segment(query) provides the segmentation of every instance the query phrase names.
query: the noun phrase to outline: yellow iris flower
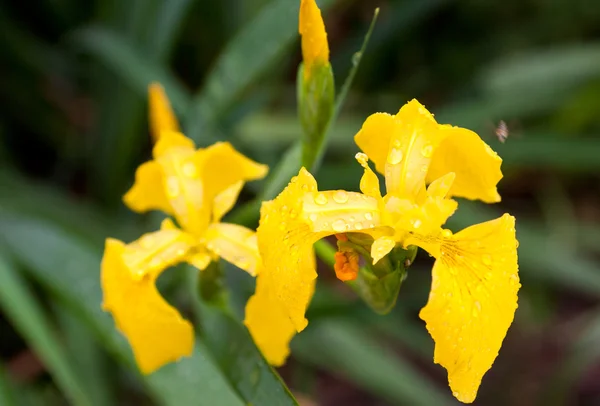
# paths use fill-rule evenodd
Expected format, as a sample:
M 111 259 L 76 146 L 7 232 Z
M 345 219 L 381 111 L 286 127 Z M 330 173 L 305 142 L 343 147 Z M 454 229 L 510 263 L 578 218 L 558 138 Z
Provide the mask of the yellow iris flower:
M 515 314 L 519 284 L 514 217 L 506 214 L 497 219 L 469 227 L 455 234 L 441 227 L 457 208 L 454 196 L 491 202 L 500 201 L 496 186 L 501 177 L 501 158 L 473 132 L 462 128 L 438 124 L 430 113 L 415 99 L 402 107 L 396 115 L 377 113 L 367 119 L 354 139 L 363 152 L 356 157 L 365 170 L 360 183 L 360 193 L 342 191 L 318 191 L 315 179 L 303 167 L 278 197 L 262 205 L 260 225 L 257 231 L 259 248 L 264 266 L 256 292 L 246 308 L 246 324 L 268 360 L 281 365 L 289 352 L 288 345 L 293 335 L 307 327 L 305 312 L 313 294 L 316 278 L 313 244 L 323 237 L 334 234 L 367 233 L 374 239 L 369 252 L 376 263 L 397 246 L 406 248 L 413 245 L 423 248 L 436 258 L 432 273 L 432 284 L 428 303 L 419 313 L 435 343 L 434 361 L 447 368 L 449 384 L 456 398 L 467 403 L 474 400 L 483 375 L 491 367 Z M 385 176 L 386 194 L 381 195 L 378 178 L 367 164 L 370 157 L 377 170 Z M 259 319 L 264 312 L 279 323 L 277 329 Z
M 220 257 L 253 275 L 257 272 L 261 263 L 255 233 L 242 226 L 220 222 L 221 218 L 232 208 L 245 181 L 262 178 L 267 172 L 267 167 L 251 160 L 240 154 L 228 143 L 218 143 L 206 148 L 195 149 L 193 142 L 178 131 L 178 124 L 161 87 L 153 84 L 150 88 L 150 102 L 151 132 L 157 141 L 153 150 L 153 159 L 138 168 L 134 185 L 124 197 L 124 203 L 137 212 L 160 210 L 174 217 L 180 229 L 169 218 L 163 222 L 160 230 L 143 235 L 137 240 L 128 244 L 112 238 L 107 239 L 101 267 L 101 280 L 104 297 L 103 309 L 111 312 L 118 328 L 128 339 L 140 370 L 144 373 L 151 373 L 165 364 L 191 354 L 194 338 L 193 326 L 162 298 L 155 285 L 156 279 L 168 267 L 181 262 L 187 262 L 201 270 Z

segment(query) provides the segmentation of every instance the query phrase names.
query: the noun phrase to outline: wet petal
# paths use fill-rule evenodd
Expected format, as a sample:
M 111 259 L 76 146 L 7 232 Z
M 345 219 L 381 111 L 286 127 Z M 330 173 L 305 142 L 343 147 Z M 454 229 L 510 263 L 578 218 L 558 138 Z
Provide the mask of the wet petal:
M 102 288 L 104 296 L 103 309 L 112 313 L 117 327 L 127 338 L 132 348 L 137 363 L 142 373 L 147 374 L 151 373 L 167 363 L 175 361 L 184 356 L 190 356 L 193 348 L 194 334 L 192 325 L 181 317 L 178 311 L 166 302 L 160 295 L 155 286 L 156 275 L 148 274 L 140 279 L 133 275 L 123 259 L 127 247 L 120 241 L 112 239 L 107 239 L 101 267 L 101 276 Z
M 367 155 L 369 159 L 375 163 L 376 169 L 379 173 L 384 174 L 386 161 L 390 146 L 390 142 L 398 128 L 395 117 L 387 113 L 376 113 L 369 116 L 365 121 L 360 131 L 354 137 L 355 142 L 363 152 Z
M 235 204 L 242 188 L 243 188 L 244 182 L 240 180 L 216 195 L 213 202 L 213 211 L 212 215 L 213 217 L 212 221 L 216 223 L 219 222 L 224 215 L 231 210 L 231 209 Z
M 427 196 L 435 198 L 446 198 L 453 183 L 456 177 L 455 173 L 451 172 L 433 181 L 427 188 Z
M 383 236 L 375 240 L 371 247 L 371 256 L 373 260 L 373 265 L 375 265 L 378 261 L 384 257 L 394 248 L 396 244 L 395 240 L 391 237 L 387 236 Z
M 336 191 L 328 191 L 307 193 L 302 196 L 303 202 L 302 214 L 305 221 L 311 226 L 311 230 L 315 232 L 327 232 L 330 234 L 346 232 L 363 232 L 363 230 L 370 229 L 381 225 L 380 214 L 378 208 L 378 200 L 360 193 L 338 190 Z
M 206 198 L 212 203 L 216 196 L 233 185 L 241 181 L 245 182 L 263 178 L 268 173 L 268 166 L 260 164 L 246 157 L 234 149 L 230 143 L 226 142 L 219 142 L 203 150 L 198 151 L 196 161 L 199 166 L 202 177 L 205 187 Z
M 209 226 L 203 237 L 207 250 L 246 271 L 251 275 L 255 276 L 261 261 L 255 232 L 245 227 L 234 224 L 222 223 L 214 223 Z
M 150 161 L 143 164 L 137 169 L 135 182 L 131 189 L 124 195 L 123 199 L 125 204 L 132 210 L 138 212 L 144 212 L 152 210 L 160 210 L 167 214 L 172 214 L 172 210 L 168 199 L 165 193 L 164 180 L 163 174 L 160 165 L 155 161 Z
M 302 168 L 297 176 L 293 178 L 286 188 L 272 201 L 264 202 L 261 208 L 261 219 L 257 231 L 258 243 L 264 266 L 261 276 L 268 278 L 268 282 L 274 296 L 279 302 L 297 331 L 303 330 L 308 323 L 305 317 L 305 312 L 314 292 L 314 285 L 317 275 L 315 267 L 315 257 L 312 244 L 329 233 L 314 233 L 301 215 L 303 203 L 305 194 L 311 194 L 317 190 L 317 185 L 315 180 L 309 172 Z
M 247 327 L 254 341 L 265 357 L 270 364 L 275 366 L 279 366 L 283 365 L 290 352 L 289 345 L 291 340 L 296 333 L 296 329 L 280 303 L 274 296 L 272 289 L 268 285 L 268 279 L 260 275 L 256 279 L 256 292 L 249 300 L 246 306 L 244 323 Z
M 152 83 L 149 87 L 149 108 L 150 130 L 153 140 L 157 141 L 163 131 L 178 132 L 179 130 L 179 126 L 163 87 L 158 83 Z
M 455 397 L 462 402 L 469 403 L 475 399 L 482 377 L 494 362 L 517 308 L 517 293 L 520 286 L 518 272 L 514 218 L 506 214 L 502 218 L 472 226 L 452 236 L 439 240 L 439 251 L 433 253 L 437 256 L 433 271 L 431 291 L 427 305 L 420 311 L 420 316 L 427 324 L 427 328 L 435 342 L 434 361 L 447 369 L 449 383 Z
M 427 182 L 431 182 L 449 172 L 455 172 L 456 178 L 450 191 L 450 195 L 474 200 L 478 199 L 488 203 L 501 201 L 496 186 L 502 177 L 500 166 L 502 162 L 501 158 L 475 133 L 469 130 L 457 127 L 443 126 L 447 136 L 434 153 L 427 177 Z
M 301 42 L 304 65 L 305 76 L 308 76 L 316 64 L 326 64 L 329 60 L 329 49 L 327 39 L 327 35 L 321 12 L 316 4 L 315 0 L 302 0 L 299 13 L 299 32 L 302 38 Z

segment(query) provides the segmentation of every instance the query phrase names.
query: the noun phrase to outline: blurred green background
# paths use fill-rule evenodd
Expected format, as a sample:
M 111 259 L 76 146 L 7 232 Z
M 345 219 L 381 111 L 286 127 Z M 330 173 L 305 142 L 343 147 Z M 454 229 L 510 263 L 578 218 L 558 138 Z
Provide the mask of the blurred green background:
M 4 2 L 0 12 L 0 405 L 294 405 L 286 390 L 260 359 L 240 324 L 244 302 L 253 290 L 252 280 L 234 269 L 226 269 L 235 316 L 227 318 L 195 303 L 186 270 L 167 273 L 160 281 L 160 290 L 190 318 L 199 321 L 200 334 L 194 357 L 144 378 L 137 373 L 125 340 L 115 331 L 111 317 L 100 310 L 99 265 L 105 237 L 111 236 L 130 241 L 159 223 L 159 214 L 140 216 L 127 211 L 119 198 L 133 182 L 135 167 L 150 157 L 151 143 L 148 133 L 146 87 L 153 79 L 163 83 L 186 132 L 201 147 L 225 139 L 247 155 L 274 168 L 287 148 L 301 136 L 295 105 L 295 77 L 300 55 L 297 27 L 298 0 L 40 0 Z M 502 204 L 490 206 L 463 201 L 450 226 L 456 229 L 509 212 L 516 216 L 522 284 L 517 315 L 492 370 L 485 376 L 475 405 L 600 405 L 600 4 L 595 0 L 508 0 L 504 1 L 400 0 L 319 0 L 329 34 L 332 63 L 338 87 L 347 75 L 377 6 L 382 10 L 343 111 L 332 129 L 325 160 L 317 176 L 321 188 L 357 189 L 361 168 L 352 158 L 357 150 L 352 138 L 368 115 L 377 111 L 396 112 L 404 102 L 418 97 L 441 121 L 474 129 L 503 157 Z M 396 309 L 386 317 L 373 314 L 321 263 L 319 288 L 309 312 L 310 326 L 292 342 L 293 356 L 279 372 L 301 405 L 454 405 L 443 368 L 433 364 L 433 344 L 417 315 L 427 298 L 432 260 L 421 253 L 401 291 Z M 495 138 L 494 128 L 503 119 L 512 132 L 504 145 Z M 257 211 L 236 212 L 231 217 L 255 228 Z M 265 181 L 248 184 L 241 201 L 251 201 L 262 189 Z

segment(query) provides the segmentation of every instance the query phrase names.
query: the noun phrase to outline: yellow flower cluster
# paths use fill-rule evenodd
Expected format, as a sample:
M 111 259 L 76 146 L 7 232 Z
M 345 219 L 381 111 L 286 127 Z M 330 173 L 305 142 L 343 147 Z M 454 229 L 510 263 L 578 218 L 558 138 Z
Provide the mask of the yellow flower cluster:
M 255 294 L 247 301 L 245 324 L 268 361 L 274 365 L 282 365 L 288 356 L 290 339 L 307 326 L 306 311 L 314 292 L 317 275 L 313 243 L 331 234 L 343 241 L 362 235 L 374 264 L 395 250 L 417 245 L 436 258 L 428 303 L 419 313 L 435 343 L 434 361 L 446 368 L 453 396 L 465 403 L 474 400 L 483 375 L 492 366 L 516 311 L 519 282 L 514 218 L 507 214 L 497 219 L 471 226 L 455 234 L 442 226 L 459 206 L 454 196 L 491 203 L 501 201 L 496 186 L 502 177 L 500 158 L 474 131 L 438 123 L 422 104 L 412 99 L 395 115 L 376 113 L 367 118 L 354 140 L 361 150 L 355 157 L 365 171 L 360 181 L 360 193 L 341 190 L 319 191 L 314 177 L 303 167 L 276 199 L 263 203 L 257 233 L 235 224 L 220 223 L 222 216 L 232 208 L 244 183 L 265 176 L 267 168 L 241 155 L 228 143 L 219 143 L 204 149 L 195 149 L 193 142 L 180 133 L 178 124 L 160 85 L 150 86 L 150 123 L 154 141 L 153 160 L 138 167 L 134 185 L 123 200 L 133 211 L 161 210 L 177 221 L 165 220 L 159 231 L 149 233 L 128 244 L 108 238 L 102 264 L 103 309 L 111 312 L 118 328 L 128 338 L 141 371 L 148 373 L 191 352 L 193 344 L 193 326 L 162 298 L 155 287 L 156 278 L 169 266 L 186 261 L 201 270 L 220 257 L 257 277 Z M 314 64 L 328 63 L 329 50 L 323 20 L 314 0 L 301 0 L 300 27 L 306 75 Z M 359 255 L 350 249 L 337 252 L 335 270 L 339 280 L 353 280 L 358 273 Z M 381 190 L 378 177 L 369 165 L 369 159 L 385 179 L 385 194 Z

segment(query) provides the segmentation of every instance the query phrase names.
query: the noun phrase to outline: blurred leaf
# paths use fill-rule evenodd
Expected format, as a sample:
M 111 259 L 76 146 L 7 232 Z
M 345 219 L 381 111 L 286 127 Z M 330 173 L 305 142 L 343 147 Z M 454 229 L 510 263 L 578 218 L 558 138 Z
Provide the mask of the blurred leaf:
M 0 405 L 9 406 L 16 406 L 16 389 L 10 377 L 5 370 L 3 364 L 0 364 Z
M 130 349 L 124 338 L 118 333 L 110 316 L 100 310 L 101 294 L 99 277 L 100 253 L 92 250 L 57 227 L 47 222 L 27 217 L 0 208 L 0 227 L 3 231 L 2 239 L 21 262 L 26 265 L 32 276 L 68 306 L 94 333 L 102 344 L 119 359 L 124 362 L 133 370 L 137 370 L 132 357 Z M 206 404 L 241 406 L 243 402 L 237 397 L 219 370 L 210 358 L 204 344 L 197 340 L 193 356 L 166 366 L 155 373 L 143 378 L 159 404 L 177 406 L 191 404 L 197 404 L 199 392 Z M 35 255 L 32 255 L 32 247 L 36 247 Z
M 228 43 L 206 79 L 202 91 L 194 97 L 190 110 L 186 116 L 185 126 L 186 134 L 197 142 L 201 142 L 205 133 L 209 133 L 217 121 L 232 104 L 240 98 L 244 91 L 258 79 L 281 58 L 286 48 L 298 36 L 298 18 L 299 2 L 295 0 L 272 0 Z M 321 10 L 326 10 L 333 0 L 324 0 L 319 2 Z
M 162 61 L 166 59 L 172 48 L 175 42 L 177 31 L 182 27 L 182 22 L 194 0 L 163 0 L 157 14 L 156 22 L 152 30 L 152 35 L 149 43 L 151 49 L 154 49 L 157 60 Z
M 336 375 L 341 375 L 360 387 L 395 404 L 426 405 L 440 405 L 453 404 L 448 387 L 447 394 L 432 384 L 429 379 L 416 370 L 399 356 L 384 348 L 382 344 L 368 335 L 361 326 L 347 322 L 330 320 L 311 323 L 308 328 L 295 338 L 292 344 L 292 353 L 300 360 L 311 363 Z
M 63 347 L 59 344 L 53 332 L 53 328 L 48 322 L 41 306 L 26 286 L 25 282 L 13 267 L 4 258 L 0 256 L 0 304 L 4 313 L 8 316 L 12 324 L 26 340 L 40 358 L 68 399 L 75 405 L 93 405 L 91 395 L 86 393 L 79 376 L 72 368 Z
M 171 102 L 173 109 L 181 113 L 186 111 L 190 98 L 189 93 L 182 87 L 174 76 L 165 68 L 140 54 L 136 47 L 125 38 L 114 32 L 102 27 L 91 26 L 77 31 L 71 34 L 73 40 L 100 62 L 121 78 L 126 85 L 137 92 L 141 97 L 146 98 L 148 85 L 154 81 L 161 82 Z

